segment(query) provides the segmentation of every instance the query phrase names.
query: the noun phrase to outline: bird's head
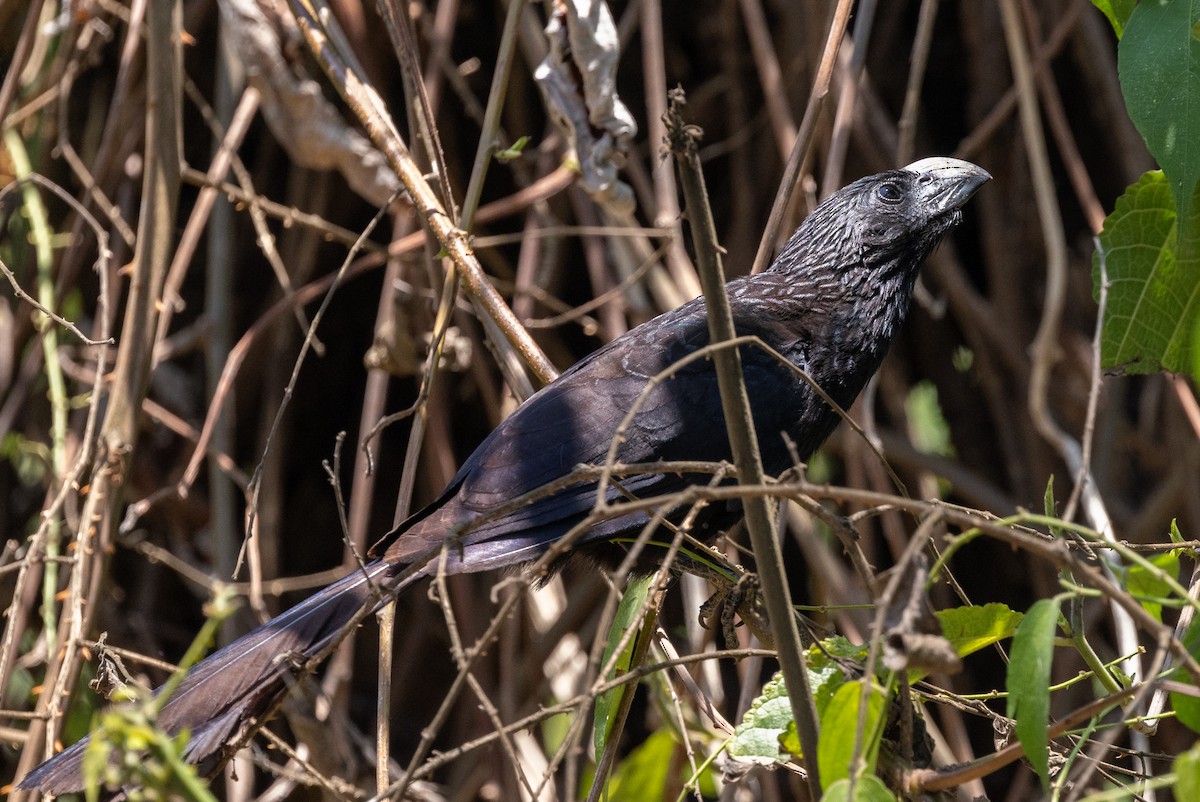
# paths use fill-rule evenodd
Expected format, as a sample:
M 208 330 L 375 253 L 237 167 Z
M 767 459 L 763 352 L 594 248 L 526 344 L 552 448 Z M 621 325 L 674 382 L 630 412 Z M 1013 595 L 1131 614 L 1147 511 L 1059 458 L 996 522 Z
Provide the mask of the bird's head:
M 777 259 L 776 269 L 828 269 L 856 272 L 864 267 L 873 272 L 914 272 L 921 262 L 961 218 L 961 207 L 991 176 L 985 170 L 969 162 L 946 157 L 921 159 L 903 168 L 861 178 L 828 197 L 806 219 Z
M 919 250 L 922 259 L 961 218 L 961 208 L 980 186 L 992 177 L 985 170 L 969 162 L 946 157 L 934 157 L 920 160 L 900 169 L 865 178 L 842 191 L 846 192 L 861 184 L 859 190 L 848 193 L 856 213 L 851 214 L 866 262 L 889 259 L 897 252 Z
M 961 219 L 961 206 L 991 177 L 984 169 L 963 160 L 942 157 L 922 159 L 903 168 L 859 179 L 828 197 L 805 219 L 767 272 L 786 275 L 792 298 L 804 304 L 811 318 L 815 314 L 836 332 L 837 358 L 855 366 L 865 378 L 873 371 L 906 317 L 919 267 L 932 250 Z

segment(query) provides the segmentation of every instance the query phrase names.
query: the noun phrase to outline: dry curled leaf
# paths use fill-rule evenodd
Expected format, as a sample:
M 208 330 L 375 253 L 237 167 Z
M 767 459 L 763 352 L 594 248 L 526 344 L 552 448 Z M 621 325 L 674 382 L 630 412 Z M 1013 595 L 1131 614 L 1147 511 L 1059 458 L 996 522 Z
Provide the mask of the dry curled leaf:
M 534 76 L 556 121 L 565 131 L 576 153 L 585 186 L 594 199 L 615 213 L 632 213 L 634 206 L 633 191 L 616 177 L 628 146 L 637 133 L 637 124 L 616 91 L 616 73 L 620 52 L 617 30 L 607 5 L 600 0 L 559 0 L 553 4 L 545 32 L 550 48 L 548 55 L 537 67 Z
M 265 13 L 258 0 L 221 0 L 220 9 L 235 52 L 246 71 L 246 81 L 261 95 L 261 111 L 275 137 L 296 163 L 314 170 L 337 169 L 355 192 L 371 203 L 380 206 L 388 203 L 400 189 L 400 183 L 382 154 L 359 132 L 345 123 L 338 111 L 325 97 L 318 82 L 305 75 L 300 65 L 285 58 L 287 16 Z

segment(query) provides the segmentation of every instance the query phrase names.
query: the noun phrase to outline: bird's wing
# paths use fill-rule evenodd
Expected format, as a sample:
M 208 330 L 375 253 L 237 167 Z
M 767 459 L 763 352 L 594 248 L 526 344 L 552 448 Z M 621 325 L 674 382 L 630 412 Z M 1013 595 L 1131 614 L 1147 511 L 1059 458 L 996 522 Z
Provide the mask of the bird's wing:
M 388 547 L 388 559 L 407 561 L 435 546 L 457 529 L 469 526 L 471 531 L 458 542 L 465 548 L 487 542 L 506 546 L 514 563 L 559 536 L 592 511 L 597 502 L 597 483 L 585 480 L 489 518 L 497 510 L 570 474 L 580 464 L 603 465 L 619 430 L 621 437 L 615 461 L 626 464 L 653 461 L 732 461 L 717 382 L 711 361 L 701 357 L 681 366 L 675 363 L 710 343 L 703 303 L 699 298 L 619 340 L 620 347 L 606 346 L 582 361 L 522 405 L 490 434 L 464 465 L 443 496 L 401 526 L 380 545 Z M 790 431 L 813 399 L 805 383 L 760 348 L 741 348 L 744 373 L 769 470 L 776 472 L 791 464 L 781 433 Z M 773 297 L 794 293 L 784 276 L 758 276 L 756 298 L 740 293 L 741 281 L 730 284 L 731 302 L 739 334 L 757 334 L 792 351 L 790 358 L 800 359 L 813 334 L 789 317 L 774 314 Z M 610 502 L 627 493 L 643 497 L 673 493 L 710 478 L 704 474 L 648 473 L 622 477 L 609 494 Z M 644 523 L 644 517 L 599 525 L 580 542 L 612 536 L 614 528 L 633 529 Z M 778 293 L 761 293 L 764 285 L 778 284 Z M 622 423 L 633 408 L 637 410 L 622 431 Z M 660 378 L 671 367 L 671 377 Z

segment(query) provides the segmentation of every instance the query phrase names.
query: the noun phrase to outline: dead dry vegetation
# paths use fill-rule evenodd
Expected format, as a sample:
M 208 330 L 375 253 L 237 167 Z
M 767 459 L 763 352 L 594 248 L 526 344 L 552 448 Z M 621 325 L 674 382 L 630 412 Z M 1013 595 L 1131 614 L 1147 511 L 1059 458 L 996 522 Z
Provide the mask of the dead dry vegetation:
M 762 252 L 769 255 L 817 200 L 852 179 L 939 153 L 972 160 L 995 176 L 925 268 L 915 310 L 873 387 L 851 412 L 866 436 L 842 425 L 780 507 L 778 520 L 793 596 L 820 630 L 861 644 L 880 634 L 869 606 L 915 535 L 930 555 L 954 552 L 928 593 L 935 610 L 1001 602 L 1019 613 L 1075 583 L 1084 590 L 1061 603 L 1077 647 L 1054 650 L 1050 719 L 1070 725 L 1051 732 L 1051 768 L 1067 763 L 1065 788 L 1125 785 L 1166 773 L 1194 739 L 1173 717 L 1140 729 L 1120 723 L 1128 696 L 1086 674 L 1143 648 L 1141 681 L 1163 669 L 1179 610 L 1144 613 L 1124 575 L 1106 578 L 1083 542 L 1104 527 L 1143 556 L 1166 554 L 1173 520 L 1185 540 L 1200 529 L 1200 418 L 1193 384 L 1173 375 L 1125 376 L 1096 370 L 1092 242 L 1118 195 L 1153 163 L 1127 116 L 1117 81 L 1113 29 L 1083 0 L 855 3 L 778 0 L 636 0 L 611 4 L 620 53 L 610 68 L 537 67 L 565 46 L 565 33 L 543 30 L 559 3 L 300 0 L 31 2 L 0 2 L 1 223 L 0 372 L 0 787 L 81 736 L 113 683 L 158 685 L 200 629 L 218 584 L 231 585 L 241 606 L 219 629 L 225 642 L 344 572 L 396 520 L 433 498 L 489 429 L 545 380 L 629 328 L 700 293 L 673 163 L 662 155 L 667 89 L 687 91 L 686 120 L 704 131 L 700 154 L 728 275 L 751 270 L 789 159 L 798 167 L 788 207 Z M 212 791 L 231 799 L 367 798 L 386 787 L 426 799 L 585 799 L 598 758 L 614 776 L 613 799 L 797 799 L 809 792 L 799 770 L 731 763 L 721 748 L 778 663 L 741 627 L 734 645 L 696 623 L 708 585 L 676 580 L 664 595 L 623 734 L 595 750 L 592 719 L 603 648 L 623 579 L 577 571 L 537 589 L 519 576 L 454 576 L 400 598 L 383 672 L 375 620 L 351 636 L 236 763 L 237 783 L 215 780 Z M 911 774 L 926 740 L 909 725 L 890 737 L 889 785 L 954 786 L 960 798 L 1029 799 L 1041 794 L 1038 775 L 1006 752 L 1006 638 L 966 657 L 960 674 L 932 673 L 912 687 L 933 749 L 930 774 Z M 853 531 L 870 578 L 857 571 L 830 524 Z M 591 56 L 583 27 L 562 58 Z M 1142 712 L 1161 684 L 1133 686 Z M 981 770 L 957 776 L 944 767 L 979 759 Z M 744 536 L 723 548 L 748 565 Z M 1023 98 L 1013 63 L 1032 76 Z

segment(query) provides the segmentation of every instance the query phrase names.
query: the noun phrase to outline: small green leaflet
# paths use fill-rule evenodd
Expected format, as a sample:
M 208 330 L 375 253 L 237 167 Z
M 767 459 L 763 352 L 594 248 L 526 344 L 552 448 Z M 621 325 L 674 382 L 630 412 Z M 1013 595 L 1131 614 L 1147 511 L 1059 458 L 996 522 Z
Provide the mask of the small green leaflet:
M 601 665 L 608 665 L 614 651 L 629 627 L 638 625 L 638 619 L 646 601 L 653 576 L 648 575 L 630 579 L 614 617 Z M 612 716 L 619 709 L 624 694 L 633 690 L 627 685 L 621 685 L 600 695 L 596 701 L 593 728 L 593 738 L 596 755 L 602 755 L 614 722 Z M 630 637 L 614 666 L 614 671 L 605 679 L 609 679 L 628 672 L 637 637 Z
M 1049 750 L 1048 734 L 1051 668 L 1055 636 L 1059 615 L 1059 601 L 1055 599 L 1043 599 L 1035 603 L 1025 615 L 1014 635 L 1007 677 L 1007 715 L 1016 721 L 1016 735 L 1030 763 L 1041 778 L 1044 790 L 1049 788 L 1048 756 Z

